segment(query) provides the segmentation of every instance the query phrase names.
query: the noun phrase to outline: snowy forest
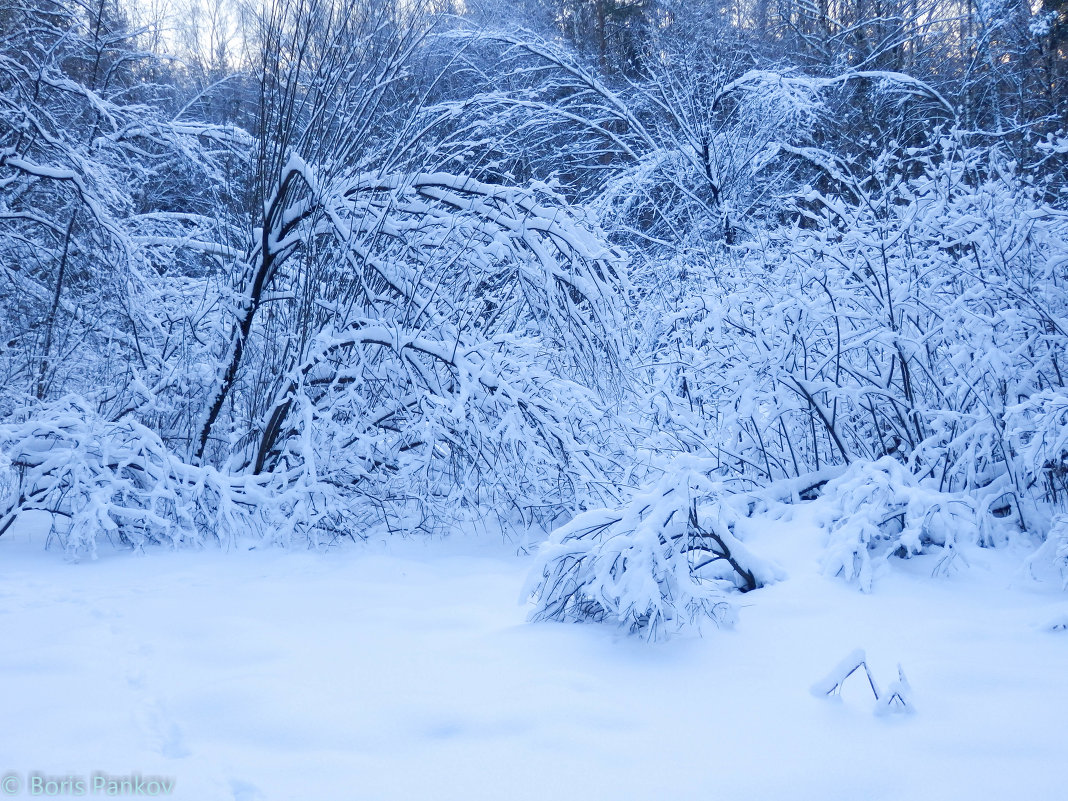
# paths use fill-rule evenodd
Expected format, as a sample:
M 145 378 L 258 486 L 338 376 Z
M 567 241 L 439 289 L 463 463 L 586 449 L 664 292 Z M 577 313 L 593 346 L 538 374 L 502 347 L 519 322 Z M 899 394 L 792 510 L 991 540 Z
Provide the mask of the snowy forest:
M 1064 799 L 1068 672 L 1068 0 L 0 0 L 0 796 L 152 795 L 199 801 L 652 801 L 987 801 Z
M 614 621 L 643 636 L 729 610 L 731 599 L 777 580 L 778 568 L 745 544 L 744 530 L 817 498 L 825 518 L 824 573 L 868 591 L 881 564 L 935 552 L 946 565 L 964 548 L 1023 547 L 1032 574 L 1068 582 L 1068 9 L 1063 0 L 708 0 L 528 0 L 524 2 L 341 0 L 196 0 L 176 6 L 108 0 L 1 0 L 0 26 L 0 536 L 45 514 L 49 545 L 77 557 L 106 547 L 198 546 L 254 541 L 324 548 L 374 532 L 439 535 L 478 525 L 541 547 L 528 589 L 537 619 Z

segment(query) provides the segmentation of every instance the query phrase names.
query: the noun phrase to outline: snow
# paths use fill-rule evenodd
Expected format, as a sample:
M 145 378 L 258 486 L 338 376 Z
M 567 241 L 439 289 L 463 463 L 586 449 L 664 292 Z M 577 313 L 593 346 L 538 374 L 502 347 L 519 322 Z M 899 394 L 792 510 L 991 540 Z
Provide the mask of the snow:
M 498 536 L 379 540 L 324 552 L 267 548 L 129 554 L 102 547 L 100 559 L 73 564 L 42 548 L 41 538 L 19 530 L 0 539 L 0 683 L 4 725 L 0 729 L 0 770 L 59 777 L 136 774 L 173 778 L 178 799 L 652 799 L 766 798 L 837 799 L 1055 798 L 1063 795 L 1063 732 L 1068 703 L 1068 634 L 1041 625 L 1064 612 L 1063 593 L 1017 579 L 1020 553 L 973 548 L 966 568 L 945 578 L 931 579 L 932 561 L 923 555 L 885 570 L 871 595 L 820 574 L 817 553 L 822 535 L 799 508 L 794 520 L 768 524 L 749 538 L 787 568 L 788 580 L 745 595 L 737 627 L 648 643 L 605 625 L 528 624 L 515 596 L 534 560 Z M 909 672 L 917 714 L 877 717 L 864 676 L 853 676 L 837 698 L 816 698 L 808 689 L 857 646 L 884 687 L 901 662 Z

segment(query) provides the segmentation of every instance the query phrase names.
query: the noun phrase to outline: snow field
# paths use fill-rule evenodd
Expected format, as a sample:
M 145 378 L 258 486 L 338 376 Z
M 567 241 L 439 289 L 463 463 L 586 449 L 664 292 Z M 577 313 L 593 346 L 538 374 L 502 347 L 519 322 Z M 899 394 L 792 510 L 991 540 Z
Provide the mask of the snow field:
M 532 560 L 510 545 L 461 535 L 442 541 L 392 540 L 319 553 L 265 549 L 132 555 L 104 550 L 98 561 L 70 565 L 25 534 L 0 539 L 0 700 L 0 771 L 90 776 L 94 771 L 174 777 L 176 798 L 203 801 L 269 799 L 850 799 L 1053 799 L 1063 797 L 1064 735 L 1068 700 L 1068 633 L 1042 628 L 1067 610 L 1063 594 L 1016 578 L 1021 553 L 974 549 L 966 553 L 969 565 L 943 579 L 929 578 L 934 562 L 924 556 L 876 573 L 874 593 L 865 594 L 819 574 L 817 529 L 801 516 L 748 532 L 747 544 L 785 567 L 787 580 L 744 596 L 737 627 L 646 643 L 603 625 L 528 624 L 516 596 Z M 847 680 L 840 699 L 819 699 L 808 689 L 855 648 L 864 648 L 876 681 L 885 689 L 902 663 L 912 685 L 916 714 L 878 717 L 862 672 Z

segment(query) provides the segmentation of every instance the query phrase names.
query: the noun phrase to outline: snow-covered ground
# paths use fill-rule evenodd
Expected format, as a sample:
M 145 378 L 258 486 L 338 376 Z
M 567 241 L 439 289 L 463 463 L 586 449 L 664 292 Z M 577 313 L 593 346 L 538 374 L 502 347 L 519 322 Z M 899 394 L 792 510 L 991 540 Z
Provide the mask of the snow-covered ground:
M 139 774 L 173 778 L 179 799 L 397 799 L 518 801 L 522 799 L 849 799 L 1059 799 L 1067 793 L 1065 733 L 1068 729 L 1068 632 L 1044 628 L 1068 611 L 1068 598 L 1055 587 L 1030 585 L 1014 573 L 1022 554 L 975 550 L 950 577 L 931 579 L 934 562 L 920 558 L 880 573 L 870 596 L 818 574 L 819 532 L 809 524 L 780 522 L 752 535 L 750 545 L 786 568 L 787 580 L 744 597 L 737 626 L 648 644 L 598 625 L 527 624 L 518 594 L 532 559 L 500 539 L 458 535 L 446 540 L 400 540 L 343 547 L 324 553 L 267 549 L 137 554 L 104 551 L 98 560 L 71 564 L 26 533 L 0 537 L 0 774 L 13 772 L 24 785 L 35 770 L 52 778 Z M 912 685 L 916 714 L 877 717 L 864 678 L 851 677 L 840 700 L 814 698 L 809 688 L 855 648 L 865 648 L 876 679 L 886 687 L 901 662 Z

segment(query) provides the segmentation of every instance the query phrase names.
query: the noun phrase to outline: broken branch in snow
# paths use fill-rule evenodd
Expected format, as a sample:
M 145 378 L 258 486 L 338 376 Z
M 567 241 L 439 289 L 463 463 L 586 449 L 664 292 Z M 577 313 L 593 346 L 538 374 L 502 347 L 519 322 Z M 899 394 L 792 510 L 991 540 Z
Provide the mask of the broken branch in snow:
M 900 664 L 897 668 L 898 676 L 889 686 L 885 693 L 881 693 L 868 665 L 865 650 L 856 648 L 821 680 L 813 685 L 811 689 L 812 693 L 818 697 L 839 696 L 844 682 L 855 673 L 863 669 L 876 702 L 874 711 L 877 716 L 894 713 L 913 713 L 914 709 L 911 699 L 911 687 Z

